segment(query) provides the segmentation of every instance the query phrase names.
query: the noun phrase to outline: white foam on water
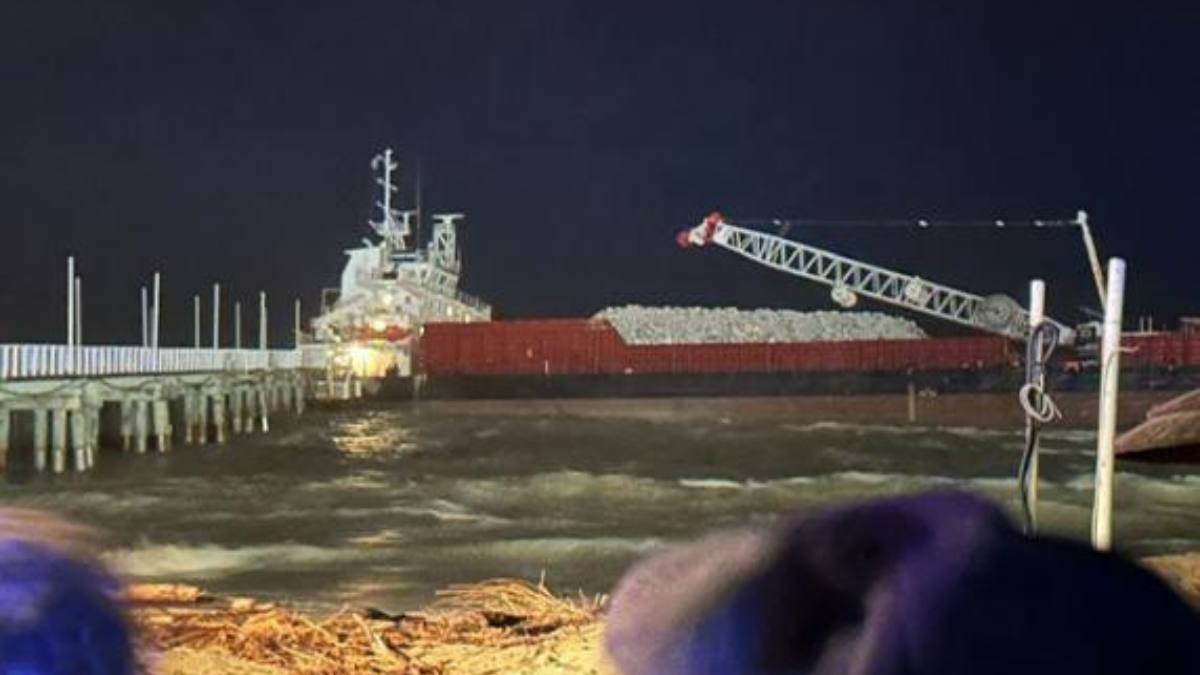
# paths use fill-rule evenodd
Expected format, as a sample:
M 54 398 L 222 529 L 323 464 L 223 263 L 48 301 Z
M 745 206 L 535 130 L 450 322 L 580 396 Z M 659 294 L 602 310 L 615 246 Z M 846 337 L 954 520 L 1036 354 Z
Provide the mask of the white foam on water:
M 608 537 L 545 537 L 523 538 L 466 544 L 450 547 L 441 551 L 451 555 L 463 557 L 545 562 L 579 559 L 589 560 L 597 558 L 645 554 L 662 547 L 665 543 L 663 539 L 655 537 Z
M 302 544 L 272 544 L 232 548 L 211 544 L 191 545 L 142 543 L 129 548 L 116 549 L 105 554 L 104 558 L 118 573 L 134 578 L 210 579 L 224 577 L 244 570 L 317 568 L 362 559 L 366 554 L 361 550 L 327 548 Z

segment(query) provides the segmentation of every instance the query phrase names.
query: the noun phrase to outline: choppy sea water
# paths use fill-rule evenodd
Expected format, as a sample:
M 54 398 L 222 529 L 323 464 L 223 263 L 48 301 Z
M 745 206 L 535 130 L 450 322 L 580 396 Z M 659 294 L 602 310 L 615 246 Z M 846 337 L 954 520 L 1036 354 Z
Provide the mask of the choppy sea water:
M 1015 469 L 1022 444 L 1020 431 L 824 424 L 747 424 L 675 422 L 436 412 L 416 406 L 384 409 L 313 413 L 267 435 L 239 436 L 225 447 L 180 447 L 166 455 L 107 455 L 94 474 L 0 486 L 3 503 L 51 509 L 108 531 L 108 560 L 134 580 L 192 582 L 221 593 L 247 594 L 327 607 L 345 604 L 400 610 L 425 603 L 437 587 L 496 576 L 541 577 L 556 589 L 606 593 L 629 562 L 671 541 L 688 538 L 711 528 L 757 522 L 854 499 L 947 487 L 979 491 L 1015 510 Z M 1118 478 L 1116 536 L 1118 546 L 1135 555 L 1200 549 L 1200 472 L 1186 467 L 1121 465 Z M 1091 508 L 1094 435 L 1088 432 L 1050 430 L 1043 443 L 1042 519 L 1049 532 L 1086 539 Z

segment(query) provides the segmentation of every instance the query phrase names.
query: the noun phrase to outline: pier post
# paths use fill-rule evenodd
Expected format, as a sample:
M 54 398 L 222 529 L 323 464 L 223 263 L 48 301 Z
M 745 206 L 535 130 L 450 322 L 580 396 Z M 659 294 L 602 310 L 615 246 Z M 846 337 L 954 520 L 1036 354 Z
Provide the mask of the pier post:
M 82 472 L 89 468 L 87 460 L 87 445 L 88 441 L 87 426 L 87 420 L 84 407 L 82 405 L 70 412 L 70 439 L 73 467 L 76 472 Z
M 306 400 L 305 402 L 306 392 L 303 380 L 298 380 L 295 386 L 295 409 L 297 414 L 301 416 L 305 411 Z
M 148 438 L 149 434 L 148 425 L 149 420 L 148 401 L 139 399 L 133 402 L 134 419 L 133 422 L 133 443 L 135 452 L 139 454 L 144 454 L 148 448 Z
M 196 442 L 195 436 L 196 414 L 195 397 L 190 390 L 185 390 L 182 398 L 183 406 L 184 443 L 190 445 Z
M 232 433 L 237 434 L 243 433 L 243 416 L 244 412 L 242 387 L 238 386 L 234 386 L 230 392 L 230 407 L 231 427 Z
M 45 472 L 47 464 L 48 446 L 48 412 L 42 408 L 33 408 L 33 447 L 35 471 L 40 474 Z
M 134 405 L 132 399 L 122 399 L 120 402 L 120 433 L 122 440 L 122 450 L 126 452 L 133 450 Z
M 169 403 L 166 398 L 160 397 L 153 402 L 153 419 L 152 423 L 154 434 L 156 438 L 155 444 L 156 448 L 159 452 L 166 452 L 170 450 L 172 428 L 171 430 Z
M 208 394 L 202 391 L 198 391 L 195 395 L 196 405 L 196 435 L 197 443 L 202 444 L 207 444 L 209 439 L 208 431 L 209 423 L 209 399 Z
M 226 400 L 226 394 L 222 391 L 218 391 L 212 397 L 212 413 L 214 432 L 214 441 L 218 444 L 222 444 L 226 443 L 226 411 L 227 407 Z
M 86 418 L 87 426 L 87 439 L 85 449 L 85 461 L 87 468 L 91 469 L 95 466 L 97 454 L 100 446 L 101 428 L 101 410 L 102 402 L 87 408 Z
M 267 390 L 265 386 L 261 385 L 257 387 L 258 404 L 257 408 L 260 416 L 261 430 L 264 433 L 269 431 L 269 414 Z
M 6 468 L 8 460 L 8 456 L 11 444 L 11 413 L 6 407 L 0 407 L 0 472 Z
M 51 419 L 51 437 L 52 469 L 54 474 L 62 474 L 66 468 L 67 432 L 67 410 L 60 402 L 52 408 L 50 413 Z
M 907 385 L 907 421 L 911 424 L 915 424 L 917 420 L 917 395 L 915 383 L 910 380 Z

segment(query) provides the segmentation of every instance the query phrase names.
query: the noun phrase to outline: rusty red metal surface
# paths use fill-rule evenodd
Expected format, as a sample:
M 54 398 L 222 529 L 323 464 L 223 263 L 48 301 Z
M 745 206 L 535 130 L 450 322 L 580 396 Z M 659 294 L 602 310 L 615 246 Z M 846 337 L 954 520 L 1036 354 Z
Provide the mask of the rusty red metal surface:
M 654 345 L 628 345 L 605 320 L 542 320 L 461 324 L 426 324 L 420 340 L 420 368 L 429 375 L 566 375 L 705 373 L 778 373 L 846 371 L 875 372 L 902 372 L 908 369 L 946 369 L 995 367 L 1015 363 L 1018 354 L 1005 338 L 981 337 L 841 342 Z

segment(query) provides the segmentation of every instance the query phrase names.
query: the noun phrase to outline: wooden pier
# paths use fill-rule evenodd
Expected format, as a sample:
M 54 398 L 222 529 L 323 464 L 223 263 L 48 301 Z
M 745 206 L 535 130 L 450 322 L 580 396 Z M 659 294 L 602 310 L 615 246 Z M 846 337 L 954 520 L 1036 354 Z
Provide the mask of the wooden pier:
M 169 451 L 178 441 L 189 444 L 226 443 L 230 434 L 269 430 L 271 417 L 281 413 L 302 414 L 307 399 L 314 393 L 314 380 L 325 372 L 323 352 L 303 350 L 123 347 L 59 345 L 0 345 L 0 469 L 20 465 L 38 473 L 82 472 L 95 466 L 101 446 L 139 453 Z

